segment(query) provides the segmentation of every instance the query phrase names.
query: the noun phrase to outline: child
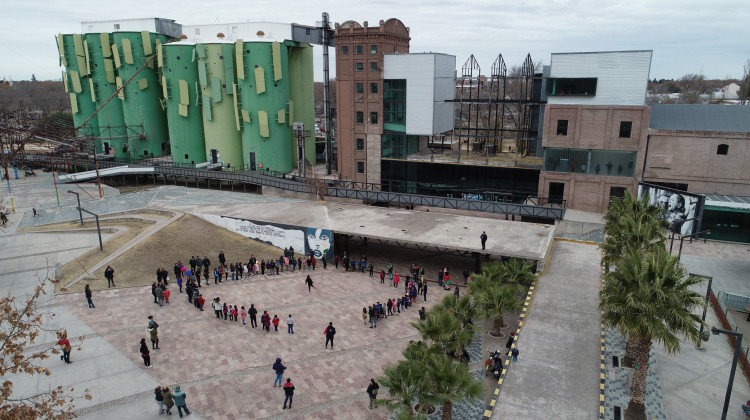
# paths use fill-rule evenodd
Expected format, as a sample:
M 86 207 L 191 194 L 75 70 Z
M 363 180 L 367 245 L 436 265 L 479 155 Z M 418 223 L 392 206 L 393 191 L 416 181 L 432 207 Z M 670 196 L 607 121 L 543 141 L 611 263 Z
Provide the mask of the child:
M 362 315 L 363 321 L 365 326 L 367 326 L 367 316 L 368 318 L 367 308 L 365 308 L 363 307 Z
M 246 325 L 246 316 L 247 314 L 245 309 L 244 306 L 241 306 L 240 315 L 242 319 L 242 325 Z
M 232 314 L 235 321 L 236 323 L 238 320 L 238 312 L 237 305 L 234 305 L 233 309 L 232 310 Z
M 228 308 L 228 304 L 227 306 L 226 302 L 225 302 L 222 309 L 224 320 L 227 320 Z
M 278 332 L 278 327 L 280 320 L 277 315 L 274 315 L 272 322 L 274 326 L 275 332 Z
M 233 321 L 233 317 L 234 311 L 232 305 L 228 305 L 228 314 L 230 322 L 232 319 Z
M 163 292 L 163 297 L 165 298 L 165 302 L 168 303 L 169 303 L 169 297 L 171 293 L 172 292 L 168 291 L 170 290 L 165 288 Z

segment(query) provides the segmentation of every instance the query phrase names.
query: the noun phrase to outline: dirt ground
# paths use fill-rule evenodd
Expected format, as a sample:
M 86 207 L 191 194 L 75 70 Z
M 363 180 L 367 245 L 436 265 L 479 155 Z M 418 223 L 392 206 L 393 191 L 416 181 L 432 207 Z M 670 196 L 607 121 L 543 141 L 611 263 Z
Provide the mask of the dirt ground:
M 218 253 L 223 250 L 227 259 L 227 263 L 240 261 L 247 262 L 251 254 L 259 259 L 278 258 L 282 253 L 282 249 L 253 240 L 229 231 L 190 215 L 185 215 L 180 218 L 154 235 L 146 239 L 110 263 L 115 272 L 115 283 L 117 287 L 126 287 L 151 284 L 155 281 L 157 268 L 165 268 L 170 274 L 170 279 L 174 280 L 173 269 L 174 264 L 180 261 L 186 265 L 192 255 L 208 256 L 212 267 L 218 265 Z M 87 283 L 94 290 L 107 289 L 107 284 L 103 268 L 94 273 L 96 279 L 84 280 L 70 287 L 67 291 L 82 291 Z M 107 242 L 105 248 L 115 248 Z M 65 276 L 65 268 L 76 262 L 64 266 L 63 271 Z

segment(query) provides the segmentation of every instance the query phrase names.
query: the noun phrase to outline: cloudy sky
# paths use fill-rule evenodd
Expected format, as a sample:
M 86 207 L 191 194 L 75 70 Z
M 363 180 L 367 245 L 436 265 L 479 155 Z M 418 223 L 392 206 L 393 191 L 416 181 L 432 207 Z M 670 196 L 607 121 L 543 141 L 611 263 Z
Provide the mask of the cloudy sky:
M 323 11 L 328 12 L 332 22 L 367 21 L 372 25 L 392 17 L 399 18 L 411 29 L 411 52 L 433 51 L 455 55 L 459 69 L 471 54 L 475 55 L 484 73 L 489 73 L 490 66 L 499 53 L 509 66 L 520 64 L 528 53 L 537 61 L 549 64 L 551 52 L 631 50 L 649 49 L 654 51 L 650 78 L 677 78 L 687 73 L 702 73 L 708 78 L 741 77 L 744 63 L 750 58 L 750 4 L 747 0 L 651 0 L 525 0 L 519 1 L 491 0 L 379 0 L 375 1 L 305 0 L 248 1 L 212 0 L 147 1 L 135 0 L 109 2 L 85 0 L 24 0 L 4 3 L 0 10 L 0 79 L 28 80 L 34 73 L 39 80 L 61 79 L 54 34 L 81 32 L 80 21 L 157 17 L 170 18 L 187 25 L 245 21 L 291 22 L 314 26 Z M 316 80 L 322 80 L 321 47 L 316 47 Z

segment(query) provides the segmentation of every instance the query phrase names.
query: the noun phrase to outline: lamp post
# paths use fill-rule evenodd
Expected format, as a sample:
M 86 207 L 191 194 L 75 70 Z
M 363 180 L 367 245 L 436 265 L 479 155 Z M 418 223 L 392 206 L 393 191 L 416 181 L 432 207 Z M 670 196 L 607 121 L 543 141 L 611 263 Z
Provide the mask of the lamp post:
M 687 238 L 691 238 L 695 236 L 698 236 L 704 233 L 707 235 L 711 235 L 711 230 L 706 230 L 704 231 L 698 232 L 693 234 L 682 236 L 680 240 L 680 245 L 678 255 L 678 261 L 680 260 L 681 256 L 681 252 L 683 247 L 684 241 Z M 704 244 L 707 240 L 707 238 L 704 238 Z
M 733 361 L 726 393 L 721 420 L 726 420 L 727 416 L 729 403 L 731 395 L 735 373 L 740 351 L 741 351 L 741 343 L 743 334 L 738 332 L 716 328 L 712 326 L 711 331 L 713 335 L 724 334 L 734 336 L 736 341 Z
M 85 224 L 83 223 L 81 207 L 80 198 L 79 193 L 69 190 L 66 192 L 76 195 L 78 204 L 77 208 L 79 211 L 79 216 L 81 225 Z
M 708 278 L 708 283 L 706 295 L 706 301 L 703 309 L 702 320 L 699 333 L 700 340 L 698 341 L 697 348 L 702 350 L 701 345 L 704 335 L 704 328 L 707 311 L 708 306 L 712 287 L 712 283 L 713 277 L 698 275 L 690 273 L 689 276 L 697 276 L 701 277 Z M 707 340 L 707 333 L 705 333 Z

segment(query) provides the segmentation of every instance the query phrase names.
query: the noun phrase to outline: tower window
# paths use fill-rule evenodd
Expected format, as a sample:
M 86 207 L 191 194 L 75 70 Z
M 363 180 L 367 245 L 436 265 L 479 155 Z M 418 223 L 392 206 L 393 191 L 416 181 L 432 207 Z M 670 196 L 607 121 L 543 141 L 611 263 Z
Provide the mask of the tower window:
M 365 172 L 365 165 L 363 161 L 358 161 L 357 164 L 357 173 L 362 174 L 366 173 Z
M 364 139 L 360 138 L 357 138 L 356 141 L 356 150 L 359 151 L 363 151 L 364 149 Z
M 363 63 L 361 62 L 356 62 L 355 65 L 355 71 L 363 71 Z
M 356 55 L 360 55 L 363 54 L 363 46 L 359 45 L 356 45 L 355 48 L 355 53 Z
M 370 54 L 377 54 L 378 50 L 378 46 L 376 45 L 370 45 Z
M 363 93 L 363 83 L 355 83 L 355 89 L 356 93 Z
M 559 136 L 567 136 L 568 128 L 568 120 L 558 120 L 557 123 L 557 127 L 556 134 Z
M 719 144 L 717 148 L 717 155 L 727 155 L 728 153 L 728 147 L 730 147 L 726 144 Z
M 370 62 L 370 70 L 373 71 L 377 71 L 378 69 L 378 62 Z
M 341 46 L 340 49 L 340 54 L 343 55 L 347 55 L 349 54 L 349 50 L 348 46 Z
M 361 124 L 364 123 L 364 113 L 361 111 L 356 111 L 355 116 L 355 121 L 357 124 Z

